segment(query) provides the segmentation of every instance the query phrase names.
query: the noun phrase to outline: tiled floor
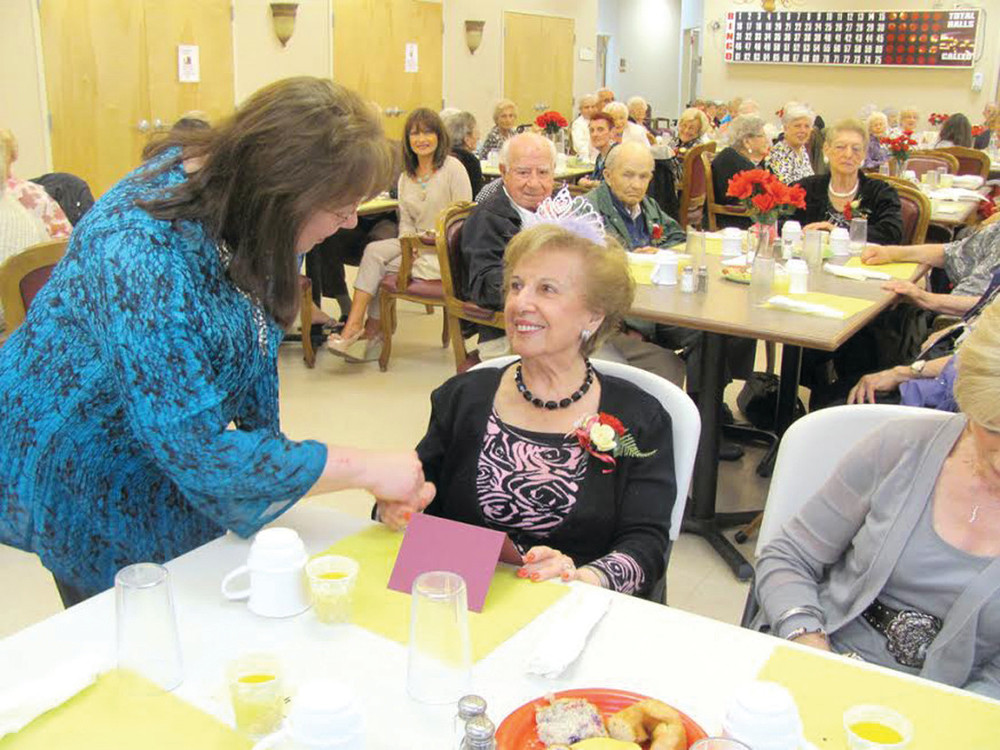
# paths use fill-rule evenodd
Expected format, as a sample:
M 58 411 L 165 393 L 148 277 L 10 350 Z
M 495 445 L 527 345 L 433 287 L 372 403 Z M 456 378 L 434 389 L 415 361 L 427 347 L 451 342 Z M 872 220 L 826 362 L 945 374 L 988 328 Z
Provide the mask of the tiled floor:
M 440 346 L 441 314 L 426 315 L 421 307 L 405 304 L 400 306 L 399 324 L 388 372 L 380 374 L 377 364 L 352 365 L 321 350 L 314 370 L 307 370 L 301 362 L 301 345 L 291 342 L 282 347 L 280 358 L 282 423 L 287 434 L 294 438 L 314 438 L 327 442 L 369 447 L 405 449 L 415 446 L 425 429 L 429 411 L 429 392 L 455 372 L 452 353 Z M 675 544 L 670 562 L 668 586 L 670 605 L 729 622 L 738 622 L 747 590 L 701 539 L 684 534 Z M 50 576 L 40 565 L 36 557 L 0 546 L 0 590 L 5 604 L 0 609 L 0 638 L 61 610 L 61 605 Z M 747 456 L 737 463 L 722 463 L 718 505 L 723 511 L 761 508 L 768 484 L 753 473 L 760 451 L 749 448 Z M 371 500 L 362 492 L 341 492 L 308 500 L 367 517 Z M 733 405 L 737 386 L 730 386 L 726 399 Z M 740 547 L 745 554 L 752 555 L 754 540 Z

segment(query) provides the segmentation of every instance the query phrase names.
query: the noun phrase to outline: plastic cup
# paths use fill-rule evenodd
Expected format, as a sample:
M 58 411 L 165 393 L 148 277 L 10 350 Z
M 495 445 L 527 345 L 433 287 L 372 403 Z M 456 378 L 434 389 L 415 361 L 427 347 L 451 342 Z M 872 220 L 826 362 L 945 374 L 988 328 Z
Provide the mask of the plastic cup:
M 284 714 L 285 698 L 280 661 L 273 655 L 262 653 L 249 653 L 235 659 L 227 666 L 227 680 L 237 729 L 253 738 L 260 738 L 277 730 L 281 724 Z
M 775 268 L 771 288 L 773 293 L 779 295 L 787 295 L 790 290 L 790 275 L 782 266 L 778 265 Z
M 843 720 L 849 750 L 901 750 L 909 745 L 913 738 L 913 725 L 906 717 L 891 708 L 875 705 L 857 705 L 845 711 Z
M 728 706 L 722 727 L 722 736 L 741 741 L 755 750 L 799 750 L 803 744 L 803 727 L 794 698 L 788 690 L 775 682 L 757 681 L 745 685 L 735 693 L 732 703 Z
M 326 624 L 347 623 L 351 621 L 353 593 L 359 571 L 359 564 L 351 558 L 333 555 L 324 555 L 310 560 L 305 569 L 308 583 L 312 608 L 318 620 Z
M 802 256 L 811 270 L 818 270 L 822 267 L 823 253 L 822 247 L 823 243 L 823 233 L 819 230 L 805 230 L 804 235 Z
M 422 574 L 415 579 L 412 586 L 411 617 L 408 662 L 407 689 L 410 696 L 419 702 L 431 704 L 457 703 L 458 699 L 469 692 L 471 661 L 469 633 L 467 617 L 467 592 L 465 583 L 461 576 L 448 571 L 431 571 Z
M 173 690 L 181 683 L 183 676 L 180 646 L 168 569 L 156 563 L 137 563 L 121 569 L 115 577 L 116 618 L 117 624 L 117 662 L 120 669 L 135 672 L 165 690 Z
M 706 237 L 704 232 L 698 230 L 693 227 L 689 227 L 687 231 L 685 253 L 690 255 L 692 264 L 698 266 L 703 265 L 706 251 Z

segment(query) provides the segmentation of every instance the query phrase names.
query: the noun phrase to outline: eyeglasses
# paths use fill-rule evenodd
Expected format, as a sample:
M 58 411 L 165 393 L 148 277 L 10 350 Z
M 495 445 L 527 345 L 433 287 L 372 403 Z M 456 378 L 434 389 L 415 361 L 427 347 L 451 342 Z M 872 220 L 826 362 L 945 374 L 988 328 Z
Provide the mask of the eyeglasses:
M 351 207 L 350 210 L 346 212 L 336 211 L 331 211 L 329 212 L 338 223 L 343 224 L 349 223 L 354 217 L 357 212 L 360 205 L 360 201 L 356 201 Z
M 858 156 L 862 155 L 864 153 L 864 149 L 861 145 L 838 144 L 834 144 L 831 148 L 835 153 L 842 154 L 849 152 L 853 155 Z

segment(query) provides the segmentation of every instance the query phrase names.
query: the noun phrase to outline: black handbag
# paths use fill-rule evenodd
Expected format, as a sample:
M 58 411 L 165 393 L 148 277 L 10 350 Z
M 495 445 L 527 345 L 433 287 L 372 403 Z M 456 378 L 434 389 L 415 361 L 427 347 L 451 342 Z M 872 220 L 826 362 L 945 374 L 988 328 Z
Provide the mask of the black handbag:
M 777 375 L 770 373 L 755 372 L 750 375 L 741 391 L 737 397 L 737 405 L 747 420 L 757 429 L 770 431 L 774 429 L 778 399 L 779 379 Z M 797 397 L 794 416 L 795 420 L 806 413 L 804 403 Z

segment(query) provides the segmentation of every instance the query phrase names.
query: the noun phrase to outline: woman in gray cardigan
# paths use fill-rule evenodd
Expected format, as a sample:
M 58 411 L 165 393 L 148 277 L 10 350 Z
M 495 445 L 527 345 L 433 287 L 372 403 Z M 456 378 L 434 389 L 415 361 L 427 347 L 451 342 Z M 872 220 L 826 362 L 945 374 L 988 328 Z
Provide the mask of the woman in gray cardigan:
M 757 595 L 762 608 L 755 625 L 796 642 L 845 654 L 1000 699 L 1000 381 L 1000 304 L 989 306 L 959 353 L 955 394 L 963 413 L 942 424 L 888 423 L 847 455 L 825 486 L 785 525 L 779 536 L 765 546 L 757 566 Z

